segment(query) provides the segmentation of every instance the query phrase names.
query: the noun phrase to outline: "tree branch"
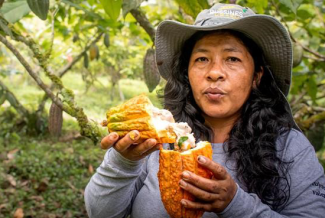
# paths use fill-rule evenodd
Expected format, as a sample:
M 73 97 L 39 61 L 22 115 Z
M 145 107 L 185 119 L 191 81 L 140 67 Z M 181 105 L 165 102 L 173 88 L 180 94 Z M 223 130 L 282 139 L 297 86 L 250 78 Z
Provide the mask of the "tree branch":
M 310 129 L 310 128 L 314 123 L 325 120 L 325 111 L 322 112 L 317 114 L 316 114 L 312 116 L 305 120 L 301 120 L 297 123 L 302 130 L 306 130 Z
M 140 26 L 144 28 L 144 29 L 150 37 L 153 43 L 155 40 L 155 35 L 156 31 L 155 29 L 150 22 L 143 12 L 142 12 L 138 9 L 132 9 L 130 12 L 140 25 Z
M 54 102 L 63 110 L 66 110 L 63 105 L 61 101 L 57 98 L 56 97 L 46 84 L 44 83 L 43 82 L 38 75 L 34 72 L 32 68 L 24 58 L 19 52 L 6 38 L 1 35 L 0 36 L 0 40 L 16 57 L 19 61 L 24 67 L 30 75 L 35 81 L 45 92 L 52 100 Z
M 0 79 L 0 85 L 1 89 L 5 92 L 6 98 L 10 103 L 12 107 L 13 107 L 18 111 L 19 111 L 24 115 L 22 116 L 28 117 L 29 113 L 29 111 L 20 103 L 16 97 L 8 88 Z M 9 98 L 8 96 L 10 96 L 10 100 Z
M 81 53 L 80 53 L 74 58 L 72 62 L 69 63 L 56 73 L 60 78 L 76 64 L 84 55 L 90 48 L 93 43 L 97 43 L 101 38 L 104 33 L 102 32 L 100 33 L 99 33 L 97 37 L 86 46 Z

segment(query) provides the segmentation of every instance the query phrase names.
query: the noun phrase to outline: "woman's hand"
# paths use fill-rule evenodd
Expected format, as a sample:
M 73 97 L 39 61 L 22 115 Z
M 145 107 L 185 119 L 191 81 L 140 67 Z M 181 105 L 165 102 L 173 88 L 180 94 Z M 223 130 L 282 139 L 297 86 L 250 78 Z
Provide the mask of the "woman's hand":
M 162 144 L 157 144 L 156 140 L 154 139 L 148 139 L 140 143 L 136 144 L 140 136 L 140 133 L 136 130 L 132 130 L 134 131 L 130 131 L 127 135 L 120 139 L 117 133 L 113 132 L 103 138 L 101 142 L 101 148 L 104 149 L 108 149 L 113 146 L 115 150 L 119 152 L 122 156 L 130 160 L 135 161 L 139 160 L 143 158 L 154 151 L 159 150 L 160 146 L 162 146 Z
M 191 209 L 200 209 L 211 212 L 219 213 L 223 211 L 228 205 L 234 197 L 237 190 L 237 186 L 232 178 L 222 166 L 214 162 L 203 156 L 199 156 L 198 161 L 202 166 L 210 170 L 213 174 L 212 179 L 207 179 L 190 172 L 186 171 L 182 172 L 182 180 L 180 180 L 180 187 L 187 191 L 195 196 L 198 201 L 194 202 L 188 200 L 182 199 L 181 202 L 184 207 Z

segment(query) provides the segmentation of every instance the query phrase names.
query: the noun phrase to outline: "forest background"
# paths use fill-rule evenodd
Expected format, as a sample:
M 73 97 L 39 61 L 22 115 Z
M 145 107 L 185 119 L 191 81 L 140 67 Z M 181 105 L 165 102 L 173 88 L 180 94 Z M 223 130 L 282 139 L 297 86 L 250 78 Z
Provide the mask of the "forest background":
M 83 200 L 84 188 L 103 158 L 105 152 L 99 148 L 99 141 L 108 132 L 98 124 L 103 120 L 107 109 L 141 93 L 146 93 L 157 107 L 163 107 L 156 94 L 167 83 L 158 75 L 153 59 L 155 33 L 157 25 L 163 20 L 170 19 L 190 24 L 199 12 L 215 3 L 235 3 L 252 8 L 257 13 L 264 13 L 275 17 L 282 22 L 289 31 L 293 46 L 294 57 L 292 83 L 289 99 L 295 120 L 314 146 L 321 164 L 325 165 L 325 88 L 325 3 L 321 0 L 231 0 L 224 1 L 194 0 L 13 0 L 0 0 L 0 172 L 0 217 L 39 217 L 43 218 L 66 217 L 87 217 Z

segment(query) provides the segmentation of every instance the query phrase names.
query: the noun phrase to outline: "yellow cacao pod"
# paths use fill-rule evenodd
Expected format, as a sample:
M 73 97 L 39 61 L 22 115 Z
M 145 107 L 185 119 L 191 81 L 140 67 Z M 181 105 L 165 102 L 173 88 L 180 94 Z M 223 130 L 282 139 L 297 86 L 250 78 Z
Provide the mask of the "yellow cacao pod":
M 161 196 L 162 201 L 167 212 L 173 218 L 199 218 L 203 215 L 204 211 L 200 210 L 190 210 L 183 207 L 180 202 L 183 199 L 187 199 L 195 202 L 194 196 L 180 188 L 179 183 L 181 179 L 181 173 L 186 170 L 194 173 L 205 178 L 212 178 L 212 173 L 198 164 L 197 159 L 198 155 L 202 155 L 212 160 L 212 148 L 210 142 L 199 142 L 195 148 L 188 150 L 184 152 L 180 152 L 172 150 L 160 150 L 159 167 L 158 175 L 159 185 Z
M 174 143 L 176 140 L 176 135 L 169 126 L 168 123 L 175 122 L 172 115 L 169 111 L 155 108 L 148 97 L 143 94 L 131 99 L 118 106 L 114 107 L 107 111 L 106 116 L 107 120 L 104 125 L 107 126 L 109 132 L 115 132 L 121 137 L 125 136 L 129 132 L 133 130 L 138 130 L 140 133 L 140 137 L 139 141 L 142 141 L 146 139 L 152 138 L 156 139 L 158 143 Z

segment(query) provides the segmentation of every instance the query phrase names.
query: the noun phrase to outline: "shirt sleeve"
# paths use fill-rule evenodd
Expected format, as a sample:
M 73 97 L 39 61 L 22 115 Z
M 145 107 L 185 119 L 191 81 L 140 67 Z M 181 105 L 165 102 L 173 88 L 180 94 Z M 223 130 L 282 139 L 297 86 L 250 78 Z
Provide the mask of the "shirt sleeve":
M 101 165 L 97 168 L 96 172 L 92 177 L 85 190 L 85 201 L 87 213 L 90 218 L 117 218 L 126 217 L 130 212 L 133 201 L 143 184 L 143 182 L 147 174 L 146 169 L 145 159 L 140 161 L 131 161 L 125 158 L 114 149 L 109 149 L 105 155 L 104 159 Z
M 283 152 L 283 160 L 292 162 L 289 168 L 290 194 L 289 199 L 284 209 L 279 212 L 274 211 L 267 205 L 262 203 L 258 196 L 254 194 L 245 192 L 242 188 L 238 188 L 235 197 L 225 210 L 221 213 L 217 215 L 222 218 L 252 217 L 275 218 L 283 218 L 287 217 L 294 218 L 313 218 L 324 217 L 325 211 L 325 181 L 324 170 L 317 158 L 313 147 L 302 133 L 296 131 L 292 131 L 285 142 L 285 148 Z

